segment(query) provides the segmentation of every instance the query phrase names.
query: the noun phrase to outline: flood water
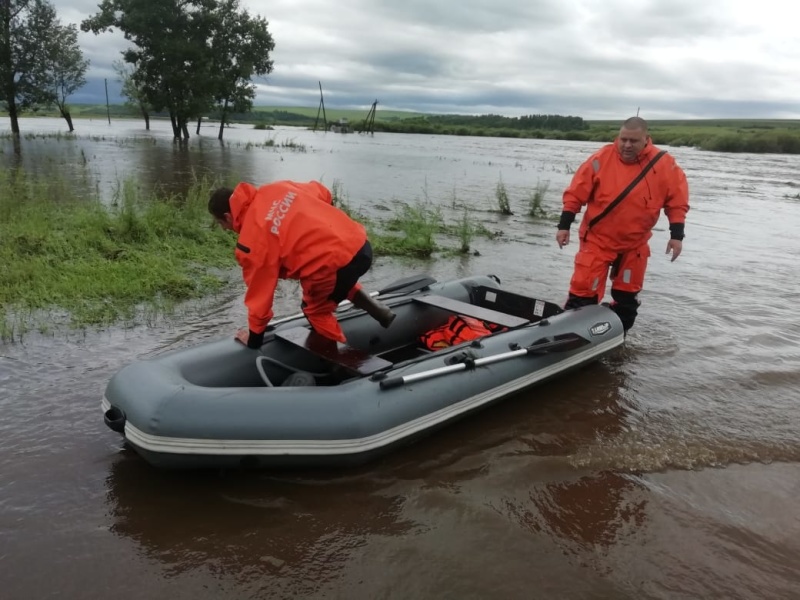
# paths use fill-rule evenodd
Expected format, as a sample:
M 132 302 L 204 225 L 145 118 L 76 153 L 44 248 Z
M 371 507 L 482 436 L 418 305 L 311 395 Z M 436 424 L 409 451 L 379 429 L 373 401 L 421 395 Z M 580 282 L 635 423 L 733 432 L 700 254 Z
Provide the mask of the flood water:
M 670 148 L 688 174 L 692 196 L 683 255 L 673 264 L 663 253 L 669 236 L 665 219 L 657 227 L 640 316 L 623 349 L 577 374 L 507 400 L 371 465 L 351 470 L 181 474 L 153 470 L 103 424 L 100 400 L 109 377 L 129 361 L 231 334 L 246 324 L 241 285 L 184 309 L 179 316 L 131 328 L 27 335 L 21 343 L 0 345 L 0 599 L 111 598 L 693 598 L 800 598 L 800 258 L 800 156 L 734 155 Z M 411 273 L 428 273 L 442 280 L 472 274 L 497 274 L 507 288 L 563 302 L 577 244 L 558 250 L 553 221 L 535 222 L 525 216 L 523 197 L 539 183 L 549 183 L 545 206 L 560 211 L 560 194 L 575 168 L 598 145 L 590 143 L 388 134 L 347 135 L 288 129 L 257 131 L 243 125 L 226 130 L 227 146 L 216 143 L 216 129 L 208 127 L 183 150 L 173 144 L 165 122 L 146 133 L 141 122 L 78 121 L 75 139 L 24 138 L 20 158 L 3 139 L 1 164 L 68 176 L 75 185 L 109 198 L 117 181 L 131 176 L 144 186 L 181 189 L 194 173 L 232 174 L 258 183 L 281 178 L 339 180 L 350 204 L 378 217 L 400 202 L 428 201 L 442 206 L 446 220 L 460 217 L 452 198 L 469 206 L 472 218 L 503 234 L 499 240 L 473 239 L 477 256 L 420 261 L 380 258 L 364 280 L 369 290 Z M 495 186 L 501 178 L 508 191 L 515 216 L 493 213 Z M 280 288 L 276 314 L 295 313 L 300 302 L 295 287 Z M 22 120 L 23 133 L 64 131 L 63 120 Z M 248 146 L 269 139 L 305 145 L 306 151 Z

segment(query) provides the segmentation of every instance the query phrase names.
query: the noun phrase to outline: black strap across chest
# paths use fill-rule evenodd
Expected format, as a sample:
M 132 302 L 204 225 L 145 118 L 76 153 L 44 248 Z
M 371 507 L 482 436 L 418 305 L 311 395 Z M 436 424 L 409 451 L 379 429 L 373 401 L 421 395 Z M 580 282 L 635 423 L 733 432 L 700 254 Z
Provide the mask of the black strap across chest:
M 596 216 L 589 222 L 586 233 L 601 220 L 607 216 L 640 182 L 650 170 L 667 151 L 662 150 L 649 162 L 633 180 L 600 214 Z

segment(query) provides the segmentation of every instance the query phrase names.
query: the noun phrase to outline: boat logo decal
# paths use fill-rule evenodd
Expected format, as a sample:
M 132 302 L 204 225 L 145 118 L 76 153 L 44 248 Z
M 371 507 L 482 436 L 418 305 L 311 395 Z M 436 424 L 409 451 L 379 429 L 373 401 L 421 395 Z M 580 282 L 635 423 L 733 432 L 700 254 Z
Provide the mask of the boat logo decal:
M 598 336 L 606 334 L 611 328 L 611 324 L 608 322 L 602 322 L 594 325 L 590 328 L 590 333 L 594 336 Z

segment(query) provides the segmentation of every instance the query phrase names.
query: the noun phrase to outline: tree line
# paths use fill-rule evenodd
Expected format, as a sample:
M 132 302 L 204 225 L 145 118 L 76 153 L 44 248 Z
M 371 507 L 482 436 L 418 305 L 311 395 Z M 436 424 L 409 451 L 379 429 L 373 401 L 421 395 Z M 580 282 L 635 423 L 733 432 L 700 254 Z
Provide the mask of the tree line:
M 569 116 L 540 114 L 515 117 L 507 117 L 499 115 L 488 114 L 475 116 L 461 115 L 443 115 L 427 116 L 420 119 L 434 126 L 448 127 L 457 126 L 466 126 L 493 129 L 536 130 L 559 131 L 578 131 L 588 129 L 589 125 L 581 117 Z
M 81 30 L 97 34 L 119 30 L 130 45 L 113 65 L 122 83 L 122 93 L 142 115 L 149 129 L 149 116 L 154 113 L 168 113 L 176 139 L 188 139 L 190 123 L 210 113 L 219 114 L 221 122 L 218 137 L 222 139 L 224 127 L 231 114 L 249 112 L 255 97 L 253 77 L 269 74 L 274 67 L 269 54 L 275 49 L 266 19 L 242 9 L 238 0 L 100 0 L 97 13 L 82 22 Z M 48 0 L 0 0 L 0 99 L 9 114 L 13 135 L 19 136 L 19 111 L 56 104 L 73 132 L 66 98 L 85 84 L 85 73 L 88 65 L 77 42 L 77 25 L 62 25 Z
M 375 131 L 449 135 L 523 138 L 584 139 L 590 128 L 589 123 L 576 116 L 550 115 L 530 115 L 518 117 L 508 117 L 497 115 L 451 115 L 428 115 L 388 121 L 375 121 L 373 127 Z M 355 124 L 355 130 L 363 130 L 365 125 Z

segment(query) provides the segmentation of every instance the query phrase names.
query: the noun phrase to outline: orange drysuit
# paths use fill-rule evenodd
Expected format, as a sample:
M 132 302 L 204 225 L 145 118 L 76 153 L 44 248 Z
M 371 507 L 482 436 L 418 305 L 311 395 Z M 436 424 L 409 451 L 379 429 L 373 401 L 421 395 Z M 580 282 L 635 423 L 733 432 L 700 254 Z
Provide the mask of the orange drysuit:
M 660 151 L 649 143 L 638 156 L 638 162 L 629 164 L 622 161 L 615 142 L 602 147 L 580 166 L 563 195 L 563 210 L 577 213 L 586 207 L 579 231 L 580 246 L 575 258 L 575 267 L 570 284 L 568 308 L 592 302 L 597 303 L 602 299 L 611 267 L 612 294 L 617 302 L 630 305 L 632 315 L 626 329 L 632 324 L 638 304 L 635 296 L 642 290 L 647 262 L 650 252 L 648 241 L 663 209 L 671 225 L 683 224 L 689 207 L 687 181 L 683 171 L 670 154 L 664 154 L 629 193 L 607 214 L 590 227 L 590 223 L 606 209 Z
M 338 303 L 331 298 L 336 282 L 338 270 L 347 265 L 368 241 L 364 227 L 333 206 L 331 192 L 318 182 L 300 183 L 289 181 L 279 181 L 257 188 L 245 182 L 237 185 L 230 199 L 233 230 L 239 234 L 235 255 L 242 269 L 247 290 L 244 300 L 248 310 L 248 327 L 254 333 L 262 333 L 273 316 L 273 301 L 278 279 L 300 279 L 303 294 L 303 311 L 314 329 L 329 339 L 345 342 L 345 337 L 333 313 Z M 361 286 L 357 282 L 346 296 L 349 300 Z

